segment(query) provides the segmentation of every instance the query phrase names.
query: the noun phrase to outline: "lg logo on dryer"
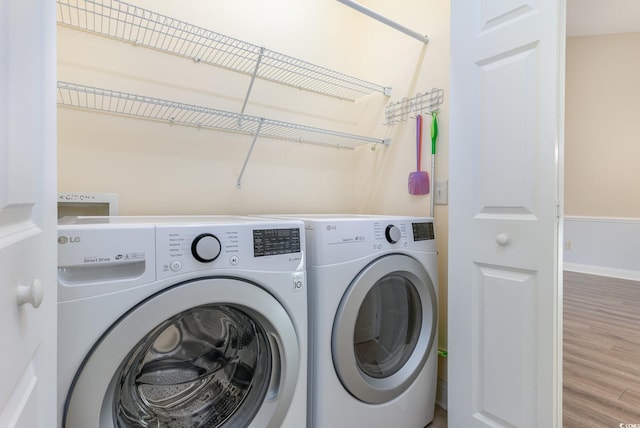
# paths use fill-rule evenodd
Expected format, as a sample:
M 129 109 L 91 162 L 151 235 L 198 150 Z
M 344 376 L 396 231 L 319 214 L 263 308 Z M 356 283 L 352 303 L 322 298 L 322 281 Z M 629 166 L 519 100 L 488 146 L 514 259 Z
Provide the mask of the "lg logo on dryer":
M 80 237 L 73 237 L 61 236 L 59 237 L 58 238 L 58 242 L 60 245 L 64 245 L 68 243 L 72 243 L 71 244 L 81 242 Z

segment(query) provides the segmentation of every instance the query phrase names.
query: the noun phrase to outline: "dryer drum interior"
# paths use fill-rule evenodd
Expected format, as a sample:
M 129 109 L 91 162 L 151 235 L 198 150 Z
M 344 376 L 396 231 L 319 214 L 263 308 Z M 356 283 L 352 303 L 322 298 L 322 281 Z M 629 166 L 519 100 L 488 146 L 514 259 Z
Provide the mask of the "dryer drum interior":
M 402 368 L 413 353 L 419 336 L 422 319 L 422 309 L 419 297 L 414 285 L 403 276 L 394 274 L 386 276 L 379 281 L 369 290 L 359 310 L 354 335 L 354 351 L 358 365 L 363 372 L 369 376 L 376 378 L 384 378 L 392 375 Z
M 249 315 L 237 308 L 225 305 L 206 305 L 191 309 L 168 319 L 159 325 L 137 344 L 127 356 L 114 377 L 113 417 L 119 427 L 189 427 L 196 426 L 219 427 L 227 423 L 233 426 L 244 426 L 251 420 L 264 400 L 270 378 L 271 356 L 265 332 Z

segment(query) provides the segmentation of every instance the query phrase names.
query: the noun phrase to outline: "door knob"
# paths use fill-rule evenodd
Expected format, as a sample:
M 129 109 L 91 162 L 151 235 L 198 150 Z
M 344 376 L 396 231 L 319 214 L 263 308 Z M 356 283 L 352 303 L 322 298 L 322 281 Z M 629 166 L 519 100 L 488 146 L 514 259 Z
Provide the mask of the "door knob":
M 510 239 L 509 235 L 505 233 L 501 233 L 496 236 L 496 241 L 499 245 L 504 246 L 505 246 L 509 243 Z
M 27 303 L 31 304 L 34 308 L 38 308 L 41 304 L 44 296 L 44 291 L 42 283 L 39 279 L 35 279 L 31 285 L 25 285 L 18 286 L 17 295 L 17 302 L 19 306 L 21 306 Z

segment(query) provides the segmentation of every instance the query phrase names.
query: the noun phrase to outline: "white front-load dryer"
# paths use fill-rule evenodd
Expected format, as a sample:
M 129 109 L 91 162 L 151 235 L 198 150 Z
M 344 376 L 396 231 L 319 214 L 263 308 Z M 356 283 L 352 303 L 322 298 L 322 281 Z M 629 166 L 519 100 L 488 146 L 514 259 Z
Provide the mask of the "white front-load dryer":
M 66 428 L 159 427 L 201 427 L 300 428 L 306 425 L 307 363 L 307 298 L 303 222 L 242 217 L 207 216 L 203 217 L 98 217 L 72 218 L 59 225 L 58 315 L 59 425 Z
M 422 428 L 432 421 L 434 412 L 437 374 L 437 266 L 436 243 L 432 218 L 347 215 L 321 215 L 293 216 L 305 221 L 307 248 L 307 271 L 309 280 L 310 364 L 309 426 L 315 428 L 356 427 L 379 428 Z

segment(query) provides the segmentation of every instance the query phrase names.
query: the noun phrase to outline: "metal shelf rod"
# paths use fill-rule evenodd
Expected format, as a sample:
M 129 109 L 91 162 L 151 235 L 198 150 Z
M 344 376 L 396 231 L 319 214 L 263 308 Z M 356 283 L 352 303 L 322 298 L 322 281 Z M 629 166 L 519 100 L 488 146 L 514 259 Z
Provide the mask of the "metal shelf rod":
M 341 3 L 352 8 L 397 30 L 426 44 L 429 42 L 428 37 L 410 29 L 368 8 L 352 0 L 336 0 Z

